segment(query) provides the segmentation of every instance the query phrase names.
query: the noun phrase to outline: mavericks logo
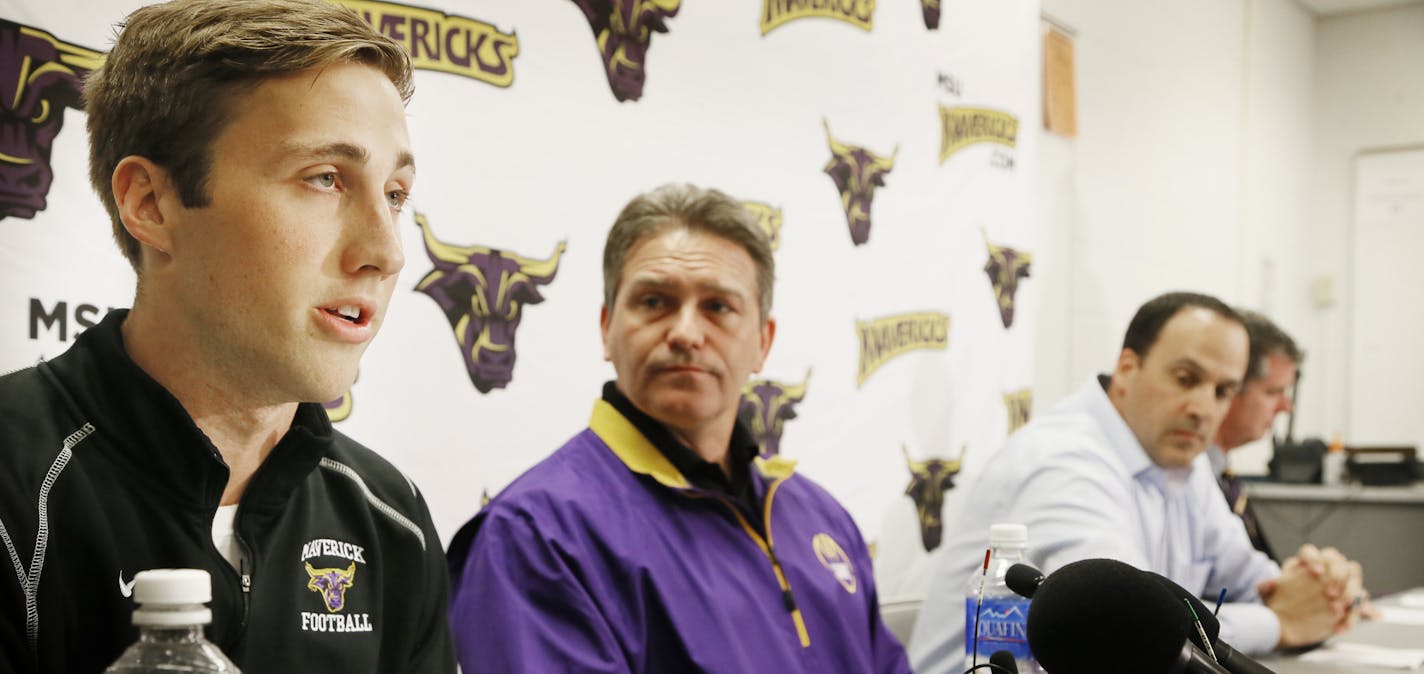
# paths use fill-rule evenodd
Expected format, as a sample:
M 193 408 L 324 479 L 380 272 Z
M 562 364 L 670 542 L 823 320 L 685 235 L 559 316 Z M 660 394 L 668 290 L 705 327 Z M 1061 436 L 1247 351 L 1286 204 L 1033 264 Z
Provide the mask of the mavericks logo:
M 1030 417 L 1032 400 L 1032 390 L 1026 388 L 1004 394 L 1003 397 L 1007 412 L 1008 424 L 1008 433 L 1011 434 L 1026 425 Z
M 647 56 L 653 32 L 668 32 L 666 20 L 678 14 L 681 0 L 572 0 L 579 6 L 595 35 L 610 86 L 615 97 L 620 102 L 639 99 L 643 91 Z
M 1004 327 L 1009 328 L 1013 324 L 1015 305 L 1015 297 L 1020 279 L 1030 277 L 1031 254 L 1005 246 L 998 246 L 990 242 L 985 234 L 985 243 L 989 253 L 989 257 L 984 269 L 989 278 Z
M 413 68 L 449 73 L 478 80 L 500 87 L 509 87 L 514 80 L 513 59 L 519 54 L 519 42 L 515 33 L 503 33 L 493 25 L 470 18 L 401 4 L 371 0 L 336 0 L 359 13 L 373 27 L 403 46 L 409 54 Z
M 837 581 L 848 593 L 855 594 L 857 589 L 857 581 L 853 565 L 849 557 L 837 542 L 828 533 L 817 533 L 812 540 L 813 549 L 820 563 L 831 572 Z
M 782 209 L 761 202 L 749 201 L 741 202 L 757 219 L 758 226 L 766 235 L 773 251 L 778 250 L 780 243 L 780 231 L 783 221 Z
M 82 109 L 81 83 L 84 76 L 102 64 L 103 53 L 61 41 L 46 31 L 0 19 L 0 219 L 11 216 L 29 219 L 47 207 L 47 197 L 54 175 L 50 162 L 52 146 L 61 129 L 66 108 Z
M 749 427 L 760 448 L 760 455 L 768 457 L 778 455 L 780 438 L 782 434 L 784 422 L 798 417 L 794 408 L 805 398 L 811 373 L 808 369 L 805 379 L 798 385 L 764 379 L 750 381 L 744 388 L 739 408 L 739 415 Z
M 939 108 L 942 132 L 939 160 L 942 165 L 951 155 L 964 148 L 975 143 L 986 142 L 998 143 L 1011 148 L 1015 147 L 1019 121 L 1016 117 L 1006 112 L 984 108 L 962 107 L 948 108 L 942 105 Z
M 832 157 L 823 170 L 833 181 L 840 195 L 853 243 L 858 246 L 867 243 L 871 224 L 870 210 L 875 190 L 885 185 L 884 178 L 893 168 L 898 145 L 888 158 L 874 154 L 862 147 L 840 143 L 832 136 L 828 123 L 823 120 L 826 134 Z
M 760 26 L 762 36 L 788 22 L 799 19 L 818 17 L 840 20 L 867 31 L 872 29 L 873 16 L 876 6 L 876 0 L 764 0 Z
M 369 613 L 346 612 L 351 597 L 347 594 L 356 584 L 357 563 L 365 564 L 363 546 L 332 539 L 314 539 L 303 546 L 301 556 L 308 579 L 307 588 L 320 596 L 325 613 L 304 611 L 300 614 L 302 631 L 327 632 L 372 632 L 373 628 Z M 348 560 L 349 564 L 317 567 L 309 560 L 321 557 Z
M 953 479 L 961 470 L 966 447 L 962 447 L 959 458 L 953 460 L 933 459 L 918 461 L 911 459 L 907 449 L 902 444 L 902 450 L 911 474 L 911 481 L 904 492 L 915 502 L 922 538 L 922 543 L 926 552 L 934 551 L 942 542 L 942 515 L 944 492 L 954 487 Z
M 891 316 L 870 321 L 856 321 L 856 330 L 861 346 L 856 385 L 858 389 L 877 370 L 892 358 L 913 350 L 922 349 L 947 350 L 950 319 L 948 314 L 933 312 L 920 312 Z
M 506 251 L 480 246 L 455 246 L 436 239 L 425 216 L 417 213 L 415 219 L 422 232 L 427 254 L 435 267 L 414 288 L 431 297 L 445 314 L 461 350 L 470 379 L 481 393 L 508 386 L 515 361 L 514 339 L 524 306 L 544 302 L 538 287 L 554 281 L 566 243 L 559 242 L 550 258 L 541 260 L 526 258 Z

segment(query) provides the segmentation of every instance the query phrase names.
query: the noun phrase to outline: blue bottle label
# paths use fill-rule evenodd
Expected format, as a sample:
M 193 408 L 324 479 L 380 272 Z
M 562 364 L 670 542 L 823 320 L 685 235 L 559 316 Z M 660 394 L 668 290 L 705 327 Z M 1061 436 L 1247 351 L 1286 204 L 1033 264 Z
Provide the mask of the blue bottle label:
M 1007 650 L 1019 661 L 1033 660 L 1026 636 L 1026 621 L 1030 600 L 1019 597 L 984 598 L 978 618 L 978 640 L 977 651 L 981 660 L 985 661 L 995 651 Z M 966 635 L 973 635 L 977 602 L 975 597 L 966 597 Z M 975 646 L 972 636 L 965 641 L 965 654 L 970 655 Z

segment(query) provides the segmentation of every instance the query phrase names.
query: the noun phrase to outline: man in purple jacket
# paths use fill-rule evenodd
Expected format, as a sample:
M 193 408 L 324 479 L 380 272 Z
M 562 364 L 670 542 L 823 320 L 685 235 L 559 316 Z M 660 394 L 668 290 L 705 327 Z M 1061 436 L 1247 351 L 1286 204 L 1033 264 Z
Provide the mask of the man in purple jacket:
M 635 198 L 621 211 L 604 250 L 605 303 L 601 317 L 605 358 L 614 364 L 617 380 L 606 384 L 585 430 L 516 480 L 457 534 L 448 553 L 453 577 L 451 617 L 463 672 L 777 672 L 909 673 L 904 650 L 881 622 L 867 549 L 852 519 L 826 491 L 793 471 L 794 461 L 757 457 L 757 443 L 737 417 L 740 393 L 750 374 L 760 370 L 773 340 L 776 324 L 769 316 L 775 270 L 769 244 L 744 206 L 722 192 L 671 184 Z

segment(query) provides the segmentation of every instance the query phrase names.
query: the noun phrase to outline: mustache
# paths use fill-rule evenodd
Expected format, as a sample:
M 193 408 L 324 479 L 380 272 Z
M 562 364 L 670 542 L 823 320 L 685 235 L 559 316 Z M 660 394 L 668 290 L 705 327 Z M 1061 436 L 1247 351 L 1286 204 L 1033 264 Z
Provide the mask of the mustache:
M 686 355 L 675 354 L 670 356 L 654 359 L 648 363 L 648 369 L 653 372 L 659 372 L 671 369 L 692 367 L 705 371 L 716 376 L 721 376 L 721 371 L 709 364 L 701 362 L 690 354 Z

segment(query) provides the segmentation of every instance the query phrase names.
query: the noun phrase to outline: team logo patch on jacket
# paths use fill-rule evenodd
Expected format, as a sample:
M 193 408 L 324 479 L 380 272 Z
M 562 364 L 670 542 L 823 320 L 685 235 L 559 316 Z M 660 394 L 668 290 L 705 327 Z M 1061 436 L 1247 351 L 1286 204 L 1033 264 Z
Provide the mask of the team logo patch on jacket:
M 314 539 L 303 546 L 302 557 L 308 580 L 306 587 L 320 597 L 325 613 L 303 611 L 301 615 L 302 630 L 317 632 L 372 632 L 373 628 L 368 613 L 348 612 L 349 600 L 348 592 L 356 585 L 357 563 L 365 563 L 362 546 L 331 539 Z M 320 557 L 336 557 L 350 561 L 345 567 L 338 565 L 317 567 L 309 560 Z
M 842 548 L 829 534 L 823 532 L 815 535 L 812 540 L 813 548 L 820 563 L 832 573 L 836 580 L 847 592 L 852 594 L 856 593 L 857 583 L 853 565 L 849 557 Z
M 305 566 L 310 579 L 307 588 L 322 595 L 328 612 L 333 613 L 343 611 L 345 604 L 345 591 L 353 585 L 356 568 L 354 561 L 346 569 L 332 568 L 316 569 L 309 562 L 305 562 Z

